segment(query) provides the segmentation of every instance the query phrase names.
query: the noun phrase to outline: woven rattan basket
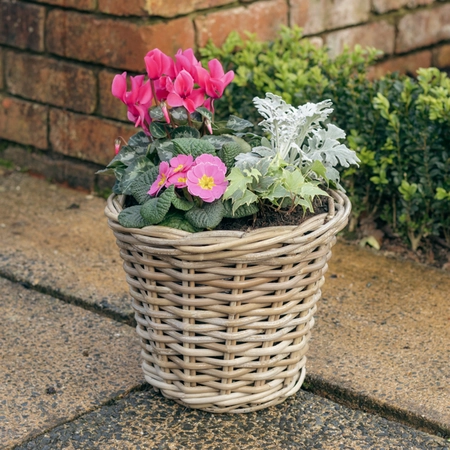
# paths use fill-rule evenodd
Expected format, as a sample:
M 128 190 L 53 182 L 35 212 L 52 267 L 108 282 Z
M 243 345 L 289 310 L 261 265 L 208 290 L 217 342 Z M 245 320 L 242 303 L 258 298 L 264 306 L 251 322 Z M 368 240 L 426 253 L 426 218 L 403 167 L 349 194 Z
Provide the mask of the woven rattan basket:
M 165 227 L 151 226 L 140 229 L 124 228 L 117 221 L 125 197 L 112 195 L 108 200 L 105 212 L 123 258 L 137 323 L 137 332 L 141 340 L 144 374 L 147 381 L 165 396 L 189 407 L 219 413 L 245 413 L 280 403 L 300 389 L 305 376 L 306 355 L 317 302 L 336 234 L 346 225 L 351 208 L 348 197 L 333 190 L 328 213 L 317 215 L 296 226 L 269 227 L 248 232 L 234 231 L 214 231 L 191 233 Z

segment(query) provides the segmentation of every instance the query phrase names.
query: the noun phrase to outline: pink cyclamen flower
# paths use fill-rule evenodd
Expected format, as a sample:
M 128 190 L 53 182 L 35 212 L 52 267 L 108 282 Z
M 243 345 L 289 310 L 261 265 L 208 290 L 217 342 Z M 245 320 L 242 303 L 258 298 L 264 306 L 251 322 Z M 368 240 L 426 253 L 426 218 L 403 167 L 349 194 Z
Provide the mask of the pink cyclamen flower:
M 183 106 L 187 109 L 189 113 L 192 113 L 204 103 L 204 94 L 202 89 L 194 89 L 194 81 L 191 75 L 186 70 L 182 70 L 177 76 L 174 82 L 168 79 L 167 84 L 168 91 L 170 92 L 167 98 L 167 102 L 171 107 Z
M 121 141 L 120 139 L 116 139 L 115 142 L 115 155 L 117 155 L 120 151 L 121 145 Z
M 174 61 L 170 57 L 166 55 L 158 49 L 154 49 L 147 53 L 144 59 L 148 75 L 151 80 L 156 80 L 163 76 L 167 76 L 173 78 L 175 77 L 175 68 Z
M 173 184 L 177 188 L 183 188 L 187 186 L 187 173 L 189 169 L 193 166 L 194 162 L 192 155 L 178 155 L 170 160 L 170 165 L 172 170 L 172 174 L 168 180 L 169 184 Z
M 234 72 L 230 71 L 225 74 L 222 65 L 216 58 L 208 62 L 209 72 L 204 67 L 197 67 L 198 75 L 198 83 L 205 91 L 208 96 L 214 99 L 220 98 L 223 94 L 224 90 L 231 82 L 234 78 Z
M 177 52 L 175 56 L 175 68 L 177 74 L 184 70 L 185 70 L 192 76 L 195 81 L 197 81 L 197 68 L 201 66 L 201 62 L 198 61 L 195 56 L 193 50 L 190 48 L 184 51 L 183 52 L 180 48 Z
M 154 183 L 152 184 L 148 193 L 151 196 L 156 196 L 164 186 L 165 187 L 170 186 L 169 178 L 172 174 L 172 170 L 167 162 L 164 161 L 160 163 L 158 176 Z
M 228 181 L 225 178 L 225 170 L 220 166 L 224 165 L 222 161 L 220 165 L 213 164 L 210 162 L 203 162 L 197 163 L 198 157 L 196 163 L 187 173 L 187 188 L 190 194 L 199 197 L 204 201 L 210 203 L 220 198 L 224 193 L 228 185 Z
M 127 115 L 129 120 L 134 122 L 136 127 L 141 126 L 148 133 L 148 125 L 151 121 L 151 119 L 148 111 L 152 103 L 153 98 L 150 84 L 148 81 L 144 83 L 144 75 L 130 77 L 131 81 L 131 90 L 127 92 L 127 73 L 124 72 L 120 75 L 116 75 L 113 80 L 112 87 L 112 93 L 115 97 L 120 99 L 126 106 L 127 104 L 128 111 Z

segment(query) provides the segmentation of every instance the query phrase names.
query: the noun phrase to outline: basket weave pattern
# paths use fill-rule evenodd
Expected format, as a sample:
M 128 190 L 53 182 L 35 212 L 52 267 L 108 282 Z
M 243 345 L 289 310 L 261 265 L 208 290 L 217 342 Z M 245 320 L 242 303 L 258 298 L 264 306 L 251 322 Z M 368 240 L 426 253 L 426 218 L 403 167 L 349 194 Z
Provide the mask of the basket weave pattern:
M 112 195 L 108 200 L 105 212 L 117 240 L 126 273 L 141 342 L 144 374 L 147 381 L 166 396 L 186 406 L 218 413 L 242 413 L 258 410 L 281 402 L 299 390 L 305 376 L 306 354 L 315 312 L 336 233 L 346 225 L 351 205 L 343 193 L 333 192 L 328 213 L 317 215 L 296 226 L 262 228 L 248 232 L 234 231 L 209 231 L 194 234 L 166 227 L 152 226 L 139 229 L 123 228 L 116 219 L 122 208 L 125 197 Z

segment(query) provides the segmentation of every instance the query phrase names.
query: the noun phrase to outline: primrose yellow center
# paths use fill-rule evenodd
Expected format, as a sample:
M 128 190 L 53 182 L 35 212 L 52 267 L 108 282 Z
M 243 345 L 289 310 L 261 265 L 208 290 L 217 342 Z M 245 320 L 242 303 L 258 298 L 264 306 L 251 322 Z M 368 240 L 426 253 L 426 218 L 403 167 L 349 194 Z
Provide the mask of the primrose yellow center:
M 199 179 L 198 185 L 203 189 L 207 190 L 211 190 L 215 185 L 214 178 L 206 175 L 203 175 L 202 178 Z
M 161 179 L 158 184 L 158 186 L 160 186 L 164 185 L 167 179 L 167 176 L 164 174 L 162 174 Z
M 174 174 L 175 173 L 182 171 L 184 167 L 183 164 L 179 164 L 174 170 Z
M 178 182 L 182 183 L 186 183 L 187 179 L 188 178 L 183 177 L 179 177 L 178 180 Z

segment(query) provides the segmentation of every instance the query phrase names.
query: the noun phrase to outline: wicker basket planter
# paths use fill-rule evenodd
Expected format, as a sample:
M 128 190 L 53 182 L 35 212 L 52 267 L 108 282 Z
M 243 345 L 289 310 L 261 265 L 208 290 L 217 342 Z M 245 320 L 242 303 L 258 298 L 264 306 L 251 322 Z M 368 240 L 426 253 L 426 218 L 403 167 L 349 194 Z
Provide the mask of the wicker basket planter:
M 317 215 L 296 226 L 263 228 L 248 232 L 234 231 L 209 231 L 194 234 L 165 227 L 151 226 L 140 229 L 124 228 L 117 221 L 125 197 L 112 195 L 108 200 L 105 212 L 118 244 L 126 273 L 141 342 L 144 374 L 147 381 L 164 395 L 186 406 L 217 413 L 245 413 L 280 403 L 300 389 L 305 376 L 306 355 L 316 309 L 336 234 L 346 225 L 351 207 L 348 198 L 340 192 L 332 192 L 328 213 Z

